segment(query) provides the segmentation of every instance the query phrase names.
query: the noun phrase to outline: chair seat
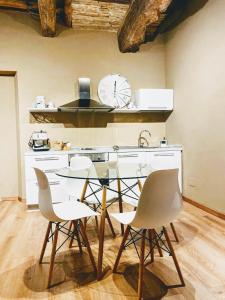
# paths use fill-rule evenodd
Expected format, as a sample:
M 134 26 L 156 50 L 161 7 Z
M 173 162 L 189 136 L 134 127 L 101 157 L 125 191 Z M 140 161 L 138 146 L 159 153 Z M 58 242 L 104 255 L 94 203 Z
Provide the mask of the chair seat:
M 58 204 L 53 204 L 53 208 L 56 215 L 61 219 L 67 221 L 79 219 L 86 217 L 89 217 L 99 215 L 99 214 L 95 212 L 86 205 L 83 203 L 82 203 L 75 201 L 64 201 L 66 202 L 56 203 Z
M 122 224 L 126 225 L 131 223 L 133 220 L 135 216 L 136 212 L 137 211 L 131 211 L 133 212 L 117 213 L 111 213 L 110 216 L 111 216 L 115 219 Z
M 133 206 L 133 207 L 137 207 L 138 205 L 138 200 L 133 199 L 129 197 L 122 197 L 123 202 L 124 202 Z

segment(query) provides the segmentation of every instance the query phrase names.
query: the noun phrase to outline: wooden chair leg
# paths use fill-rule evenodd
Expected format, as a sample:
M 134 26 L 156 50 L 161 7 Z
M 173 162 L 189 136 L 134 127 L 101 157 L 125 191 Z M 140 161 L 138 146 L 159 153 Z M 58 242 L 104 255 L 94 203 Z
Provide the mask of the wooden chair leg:
M 151 263 L 154 262 L 154 252 L 153 243 L 154 233 L 152 229 L 150 229 L 148 230 L 149 244 L 151 252 L 150 254 L 151 256 Z
M 52 276 L 54 264 L 55 259 L 56 249 L 58 237 L 58 228 L 59 224 L 57 224 L 55 229 L 53 241 L 52 248 L 50 263 L 49 275 L 48 280 L 48 288 L 50 287 L 51 283 Z
M 77 228 L 78 224 L 78 220 L 74 221 L 75 234 L 76 234 L 78 245 L 80 253 L 81 255 L 83 253 L 82 246 L 80 238 L 79 232 Z
M 70 241 L 69 248 L 71 248 L 73 243 L 74 237 L 76 236 L 78 244 L 80 254 L 82 254 L 83 253 L 82 248 L 82 246 L 78 230 L 77 229 L 78 221 L 76 220 L 77 221 L 72 221 L 72 223 L 74 227 L 74 229 L 71 240 Z
M 117 271 L 118 266 L 122 253 L 124 249 L 125 244 L 129 234 L 130 230 L 130 226 L 127 226 L 127 227 L 123 236 L 123 238 L 119 249 L 115 263 L 113 269 L 113 273 L 116 273 Z
M 51 230 L 52 222 L 49 222 L 48 225 L 47 230 L 45 236 L 44 242 L 42 247 L 41 254 L 39 260 L 39 264 L 43 263 L 42 262 L 45 251 L 47 244 L 49 236 Z
M 75 226 L 72 220 L 71 223 L 72 224 L 74 225 L 74 228 L 71 239 L 70 238 L 69 248 L 72 248 L 73 241 L 76 233 L 75 230 Z M 72 226 L 71 225 L 71 227 L 72 227 Z M 71 228 L 70 229 L 71 231 Z
M 99 227 L 98 218 L 99 217 L 95 216 L 96 228 L 98 236 L 99 236 Z M 94 203 L 93 208 L 94 206 L 94 211 L 97 211 L 96 205 Z
M 121 192 L 121 184 L 120 179 L 117 179 L 117 187 L 119 198 L 118 196 L 119 208 L 119 212 L 122 213 L 123 213 L 123 206 Z M 121 224 L 121 234 L 124 235 L 124 226 L 125 225 Z
M 73 223 L 71 220 L 68 228 L 68 234 L 70 232 L 72 227 Z
M 177 271 L 181 282 L 181 286 L 185 286 L 185 284 L 181 270 L 179 266 L 178 261 L 175 254 L 172 244 L 170 240 L 169 236 L 165 227 L 163 227 L 163 231 L 169 248 L 175 265 Z
M 159 241 L 157 239 L 157 235 L 155 230 L 153 230 L 155 238 L 156 244 L 160 257 L 163 257 L 163 253 L 161 247 L 160 249 Z
M 86 232 L 87 222 L 87 217 L 85 217 L 84 220 L 84 229 Z
M 178 236 L 175 229 L 174 225 L 171 221 L 170 225 L 173 232 L 174 238 L 175 236 L 175 240 L 178 244 L 179 241 Z
M 109 215 L 107 209 L 106 212 L 106 217 L 108 221 L 110 228 L 114 239 L 116 236 L 112 223 Z
M 139 270 L 138 287 L 138 299 L 140 300 L 142 299 L 143 289 L 143 282 L 144 266 L 145 250 L 145 243 L 146 229 L 144 229 L 142 233 L 141 245 L 140 258 Z
M 86 233 L 84 226 L 81 220 L 80 219 L 79 225 L 80 223 L 80 229 L 82 237 L 86 245 L 89 256 L 93 267 L 95 273 L 97 273 L 97 269 L 94 257 L 89 243 Z

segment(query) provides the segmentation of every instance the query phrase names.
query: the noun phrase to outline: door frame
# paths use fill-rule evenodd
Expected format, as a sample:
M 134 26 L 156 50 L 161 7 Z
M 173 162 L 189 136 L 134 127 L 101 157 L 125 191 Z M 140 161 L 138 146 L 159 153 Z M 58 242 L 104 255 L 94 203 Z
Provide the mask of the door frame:
M 17 163 L 18 191 L 18 195 L 14 195 L 17 197 L 10 197 L 6 198 L 2 197 L 2 200 L 22 200 L 22 191 L 21 162 L 21 150 L 20 133 L 19 114 L 19 105 L 18 88 L 18 84 L 17 71 L 1 70 L 0 71 L 0 77 L 14 77 L 15 100 L 15 108 L 16 126 L 17 146 Z

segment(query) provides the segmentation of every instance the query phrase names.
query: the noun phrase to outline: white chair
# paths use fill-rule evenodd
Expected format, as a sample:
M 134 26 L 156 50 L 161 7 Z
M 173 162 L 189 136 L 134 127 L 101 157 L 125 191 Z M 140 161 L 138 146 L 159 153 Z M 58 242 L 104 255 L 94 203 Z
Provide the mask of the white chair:
M 88 253 L 95 272 L 97 272 L 96 266 L 95 262 L 83 224 L 81 220 L 83 218 L 94 216 L 97 216 L 98 214 L 92 210 L 86 205 L 82 203 L 75 201 L 68 201 L 55 204 L 52 203 L 51 191 L 47 177 L 44 172 L 34 167 L 38 183 L 39 189 L 39 207 L 42 214 L 49 222 L 46 233 L 40 257 L 39 261 L 40 265 L 42 262 L 46 247 L 49 239 L 52 239 L 52 248 L 50 262 L 50 267 L 48 281 L 48 287 L 50 287 L 51 283 L 52 276 L 55 258 L 58 237 L 58 233 L 61 232 L 67 235 L 67 239 L 76 237 L 81 254 L 82 250 L 80 235 L 84 243 L 87 248 Z M 66 228 L 64 223 L 70 222 L 68 221 L 72 221 L 75 230 L 71 231 Z
M 185 285 L 183 277 L 169 237 L 165 225 L 170 224 L 178 215 L 182 208 L 182 200 L 179 188 L 178 179 L 178 169 L 173 169 L 169 170 L 162 170 L 153 172 L 147 177 L 142 190 L 136 211 L 127 212 L 118 214 L 110 214 L 119 222 L 127 226 L 116 260 L 113 270 L 116 274 L 119 262 L 122 252 L 126 246 L 126 241 L 130 232 L 132 237 L 132 231 L 135 232 L 139 231 L 141 238 L 140 262 L 139 269 L 138 296 L 140 300 L 142 297 L 142 292 L 144 264 L 146 259 L 145 254 L 145 240 L 148 239 L 150 246 L 150 250 L 147 256 L 151 255 L 151 262 L 153 261 L 152 256 L 155 246 L 160 243 L 160 247 L 171 255 L 175 264 L 181 283 L 181 284 L 169 287 L 177 287 Z M 155 229 L 161 227 L 162 227 L 161 233 L 157 233 Z M 167 244 L 166 244 L 162 238 L 164 234 Z M 146 236 L 146 232 L 148 232 L 148 237 Z
M 78 199 L 83 202 L 87 203 L 88 206 L 92 207 L 96 212 L 101 205 L 102 195 L 102 191 L 100 187 L 101 185 L 98 180 L 89 181 L 85 193 L 84 199 L 80 199 L 85 181 L 86 180 L 72 179 L 67 179 L 67 189 L 68 193 L 76 199 Z M 72 170 L 76 170 L 89 169 L 93 164 L 90 158 L 85 156 L 75 156 L 71 158 L 70 167 Z M 107 192 L 107 198 L 106 202 L 107 206 L 113 203 L 118 196 L 118 194 L 108 189 Z M 106 211 L 106 217 L 108 221 L 113 237 L 116 237 L 115 232 L 107 210 Z M 98 220 L 96 215 L 95 221 L 96 219 L 96 226 L 98 231 Z M 86 227 L 86 221 L 85 224 Z
M 122 197 L 123 202 L 124 202 L 134 207 L 134 211 L 137 208 L 141 192 L 142 186 L 146 180 L 142 179 L 125 179 L 121 184 L 122 189 L 124 189 L 125 193 Z M 121 174 L 124 178 L 127 172 L 129 178 L 129 173 L 130 163 L 129 165 L 129 169 L 126 165 L 126 163 L 122 163 L 118 164 L 118 170 L 120 174 Z M 176 242 L 179 242 L 178 236 L 175 227 L 173 223 L 171 221 L 170 226 L 171 228 Z M 160 250 L 159 250 L 161 257 L 162 255 Z M 128 188 L 131 187 L 133 188 Z

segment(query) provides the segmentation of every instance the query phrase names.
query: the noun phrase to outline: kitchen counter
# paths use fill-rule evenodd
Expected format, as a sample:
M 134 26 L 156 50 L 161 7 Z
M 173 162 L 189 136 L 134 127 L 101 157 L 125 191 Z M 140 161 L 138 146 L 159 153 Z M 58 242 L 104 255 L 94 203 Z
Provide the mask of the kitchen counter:
M 104 152 L 113 153 L 119 152 L 117 153 L 130 152 L 143 152 L 168 151 L 182 151 L 182 146 L 180 145 L 169 145 L 165 147 L 153 147 L 155 146 L 149 147 L 145 147 L 141 148 L 136 146 L 121 146 L 120 150 L 115 151 L 114 152 L 113 147 L 105 147 L 103 146 L 99 147 L 81 148 L 77 147 L 73 147 L 71 150 L 67 151 L 60 150 L 38 151 L 29 150 L 25 152 L 26 157 L 27 156 L 32 155 L 45 155 L 43 154 L 50 155 L 60 154 L 89 153 L 100 153 Z

